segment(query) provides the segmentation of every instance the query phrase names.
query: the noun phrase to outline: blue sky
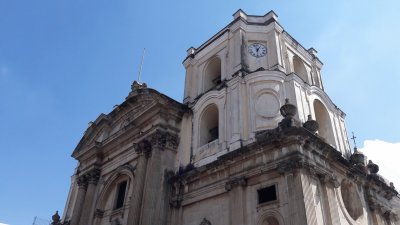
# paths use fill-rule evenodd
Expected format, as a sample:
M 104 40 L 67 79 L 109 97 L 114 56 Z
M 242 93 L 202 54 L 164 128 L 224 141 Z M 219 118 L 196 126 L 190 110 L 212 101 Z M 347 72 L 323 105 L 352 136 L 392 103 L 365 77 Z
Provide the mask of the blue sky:
M 299 42 L 307 48 L 314 47 L 325 65 L 322 72 L 325 89 L 332 99 L 347 115 L 347 129 L 356 133 L 358 145 L 366 151 L 383 157 L 381 164 L 392 165 L 384 175 L 393 180 L 399 177 L 393 171 L 400 171 L 391 160 L 400 157 L 400 120 L 397 115 L 400 109 L 400 64 L 398 59 L 400 30 L 400 1 L 344 1 L 280 1 L 276 0 L 262 1 L 250 0 L 246 1 L 230 0 L 180 1 L 150 0 L 144 1 L 122 0 L 115 1 L 101 0 L 74 1 L 68 0 L 0 0 L 0 219 L 0 223 L 15 225 L 32 224 L 34 216 L 50 219 L 55 210 L 63 211 L 70 183 L 70 178 L 76 163 L 70 156 L 90 121 L 95 119 L 101 113 L 109 113 L 114 105 L 122 102 L 130 90 L 130 83 L 136 79 L 143 47 L 147 49 L 142 78 L 149 86 L 178 100 L 182 101 L 185 70 L 181 63 L 189 46 L 197 47 L 222 28 L 232 20 L 232 14 L 240 8 L 249 14 L 263 15 L 273 9 L 278 14 L 280 24 Z M 378 145 L 369 148 L 364 146 L 364 141 Z

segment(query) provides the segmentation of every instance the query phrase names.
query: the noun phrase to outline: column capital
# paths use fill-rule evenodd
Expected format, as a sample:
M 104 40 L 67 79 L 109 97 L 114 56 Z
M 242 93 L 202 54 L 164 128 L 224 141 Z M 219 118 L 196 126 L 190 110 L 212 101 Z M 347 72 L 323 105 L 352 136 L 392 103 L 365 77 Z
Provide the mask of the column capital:
M 179 136 L 170 132 L 158 130 L 151 134 L 143 140 L 137 143 L 134 143 L 133 146 L 137 154 L 146 156 L 148 159 L 153 149 L 158 149 L 162 151 L 166 149 L 176 150 L 179 144 Z
M 78 188 L 86 189 L 87 187 L 87 183 L 88 185 L 87 181 L 87 177 L 83 175 L 82 175 L 78 177 L 76 181 L 78 185 Z
M 149 139 L 149 141 L 153 147 L 160 148 L 160 150 L 164 150 L 167 148 L 174 150 L 176 150 L 179 144 L 179 139 L 178 135 L 166 131 L 162 131 L 158 130 L 156 132 L 151 135 L 148 139 Z
M 152 150 L 152 146 L 150 142 L 146 139 L 139 142 L 140 143 L 135 143 L 133 144 L 134 150 L 138 155 L 142 155 L 146 157 L 147 158 L 149 157 Z
M 100 177 L 101 170 L 97 168 L 95 168 L 89 171 L 85 174 L 87 181 L 90 184 L 94 184 L 96 185 Z

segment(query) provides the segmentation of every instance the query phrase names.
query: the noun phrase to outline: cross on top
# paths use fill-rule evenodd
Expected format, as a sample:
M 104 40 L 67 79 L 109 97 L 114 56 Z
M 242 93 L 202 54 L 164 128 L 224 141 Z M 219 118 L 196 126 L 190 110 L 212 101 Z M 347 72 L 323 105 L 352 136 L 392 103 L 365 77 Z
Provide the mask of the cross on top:
M 352 136 L 351 139 L 353 140 L 354 144 L 354 148 L 358 148 L 357 147 L 355 139 L 358 137 L 354 136 L 354 132 L 352 132 Z

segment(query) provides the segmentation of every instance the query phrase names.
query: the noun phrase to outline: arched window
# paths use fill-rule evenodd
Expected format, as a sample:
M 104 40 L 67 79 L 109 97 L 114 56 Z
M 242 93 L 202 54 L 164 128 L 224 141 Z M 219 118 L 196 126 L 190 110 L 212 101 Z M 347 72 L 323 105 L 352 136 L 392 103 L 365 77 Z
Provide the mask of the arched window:
M 221 62 L 220 58 L 216 57 L 214 57 L 209 61 L 205 70 L 204 78 L 203 83 L 204 91 L 208 91 L 209 90 L 221 82 Z
M 210 104 L 212 105 L 207 106 L 201 116 L 200 123 L 200 141 L 199 146 L 202 146 L 219 138 L 219 132 L 218 130 L 219 128 L 218 115 L 218 109 L 216 105 L 214 104 Z
M 296 74 L 305 82 L 309 83 L 308 78 L 307 71 L 303 61 L 297 56 L 293 56 L 293 65 L 295 74 Z
M 317 121 L 319 125 L 318 134 L 323 138 L 330 144 L 334 146 L 335 146 L 334 136 L 333 131 L 333 129 L 329 114 L 327 110 L 323 104 L 318 100 L 314 100 L 314 108 L 316 120 Z

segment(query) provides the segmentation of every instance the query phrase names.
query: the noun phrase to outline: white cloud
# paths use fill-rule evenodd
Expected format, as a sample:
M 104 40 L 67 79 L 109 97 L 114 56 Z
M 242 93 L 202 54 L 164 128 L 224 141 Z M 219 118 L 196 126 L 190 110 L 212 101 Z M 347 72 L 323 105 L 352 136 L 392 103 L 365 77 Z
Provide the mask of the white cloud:
M 0 223 L 0 225 L 8 225 L 10 224 Z
M 396 143 L 391 143 L 379 140 L 364 140 L 364 147 L 359 150 L 364 153 L 368 158 L 380 167 L 379 174 L 391 182 L 393 182 L 397 190 L 400 190 L 400 142 Z

